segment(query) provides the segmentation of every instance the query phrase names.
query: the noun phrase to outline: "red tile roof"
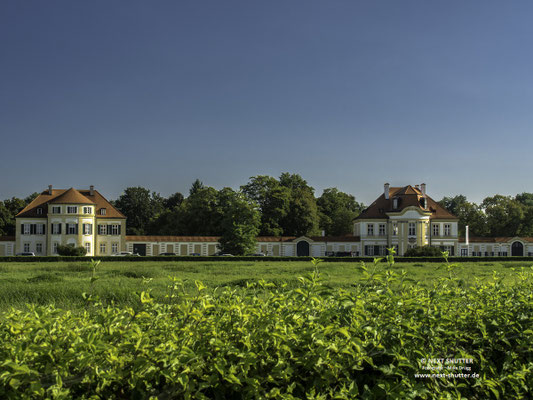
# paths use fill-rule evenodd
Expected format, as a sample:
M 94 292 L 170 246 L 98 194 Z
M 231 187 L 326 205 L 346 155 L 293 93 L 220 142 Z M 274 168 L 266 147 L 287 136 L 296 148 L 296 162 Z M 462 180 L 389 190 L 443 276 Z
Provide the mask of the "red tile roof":
M 70 189 L 53 189 L 50 195 L 48 189 L 39 194 L 37 198 L 16 215 L 17 218 L 46 218 L 48 213 L 48 204 L 86 204 L 95 205 L 97 219 L 103 218 L 122 219 L 126 218 L 122 213 L 112 206 L 110 202 L 101 195 L 98 191 L 94 190 L 92 197 L 89 190 L 77 190 L 72 188 Z M 106 209 L 106 215 L 99 215 L 102 208 Z M 42 208 L 42 214 L 37 214 L 37 208 Z
M 91 205 L 96 204 L 90 200 L 74 188 L 70 188 L 60 195 L 54 198 L 49 201 L 50 204 L 86 204 Z
M 426 195 L 427 203 L 427 209 L 422 208 L 422 199 L 424 195 L 418 188 L 414 188 L 410 185 L 403 187 L 391 187 L 389 190 L 389 199 L 385 199 L 384 193 L 379 197 L 365 210 L 355 219 L 389 219 L 387 213 L 394 212 L 400 212 L 407 207 L 414 207 L 423 212 L 431 212 L 430 219 L 448 219 L 457 220 L 457 217 L 450 213 L 431 198 Z M 398 199 L 398 209 L 393 209 L 393 200 L 396 196 Z

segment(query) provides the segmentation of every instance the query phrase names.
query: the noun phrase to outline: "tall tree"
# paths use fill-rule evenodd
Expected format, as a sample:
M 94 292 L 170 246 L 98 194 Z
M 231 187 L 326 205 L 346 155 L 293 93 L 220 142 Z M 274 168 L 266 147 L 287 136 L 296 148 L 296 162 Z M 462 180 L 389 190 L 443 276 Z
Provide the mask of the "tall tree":
M 240 188 L 250 201 L 254 202 L 258 205 L 261 216 L 260 235 L 267 236 L 279 236 L 283 235 L 282 219 L 288 214 L 290 205 L 290 189 L 281 185 L 279 181 L 271 176 L 260 175 L 259 176 L 251 177 L 249 182 Z
M 260 214 L 255 204 L 250 202 L 246 196 L 242 193 L 236 192 L 229 188 L 223 188 L 218 194 L 220 211 L 222 210 L 220 247 L 223 252 L 238 255 L 243 255 L 253 253 L 256 247 L 256 238 L 259 232 L 260 220 Z
M 364 208 L 364 205 L 356 201 L 354 196 L 341 192 L 335 188 L 329 188 L 324 190 L 322 195 L 317 200 L 317 205 L 319 212 L 320 224 L 320 228 L 324 230 L 327 235 L 339 236 L 353 233 L 353 219 L 358 216 Z
M 176 192 L 164 200 L 164 207 L 169 210 L 179 206 L 184 201 L 184 197 L 182 193 Z
M 114 202 L 114 206 L 127 217 L 127 234 L 134 235 L 143 235 L 147 233 L 149 224 L 163 211 L 163 200 L 161 196 L 154 192 L 151 193 L 148 189 L 141 187 L 128 187 L 120 197 Z
M 3 207 L 0 207 L 0 230 L 2 235 L 14 236 L 16 233 L 16 223 L 15 216 L 35 198 L 37 194 L 33 194 L 23 199 L 13 197 L 9 199 L 4 200 Z
M 180 228 L 181 234 L 194 235 L 220 235 L 220 222 L 222 213 L 218 205 L 218 201 L 217 190 L 211 187 L 203 187 L 194 190 L 190 196 L 186 198 L 177 210 L 176 217 Z
M 488 227 L 486 223 L 486 217 L 481 207 L 474 203 L 468 202 L 466 196 L 462 195 L 457 195 L 453 197 L 445 197 L 441 200 L 438 203 L 454 215 L 459 218 L 458 227 L 460 236 L 464 236 L 466 231 L 465 227 L 469 225 L 469 236 L 486 236 L 488 233 Z
M 189 196 L 191 196 L 195 194 L 200 190 L 206 187 L 204 185 L 199 179 L 196 179 L 191 186 L 189 193 Z
M 457 216 L 460 211 L 460 207 L 466 203 L 467 203 L 467 199 L 466 196 L 462 195 L 457 195 L 453 197 L 443 197 L 443 199 L 438 202 L 439 204 L 452 214 L 456 216 Z
M 283 173 L 280 177 L 280 184 L 290 190 L 289 210 L 283 219 L 281 224 L 285 235 L 297 236 L 308 235 L 315 235 L 319 233 L 319 222 L 318 211 L 314 195 L 314 191 L 300 175 L 296 174 Z
M 482 203 L 483 208 L 487 218 L 487 223 L 490 236 L 515 236 L 521 233 L 523 223 L 525 215 L 525 207 L 519 202 L 513 199 L 509 196 L 496 195 L 494 196 L 485 198 Z

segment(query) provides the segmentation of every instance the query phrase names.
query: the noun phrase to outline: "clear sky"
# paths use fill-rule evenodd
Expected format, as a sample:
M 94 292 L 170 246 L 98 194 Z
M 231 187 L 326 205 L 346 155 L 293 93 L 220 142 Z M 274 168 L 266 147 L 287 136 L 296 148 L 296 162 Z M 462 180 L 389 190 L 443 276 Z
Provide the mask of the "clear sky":
M 382 191 L 384 181 L 396 186 L 426 182 L 428 194 L 437 200 L 446 195 L 465 194 L 469 200 L 479 202 L 488 195 L 533 192 L 533 1 L 295 1 L 207 1 L 27 1 L 5 0 L 0 5 L 0 200 L 13 196 L 23 197 L 50 184 L 58 188 L 94 186 L 110 199 L 117 198 L 127 186 L 143 186 L 167 196 L 177 191 L 185 194 L 196 177 L 216 189 L 244 185 L 250 176 L 262 174 L 278 176 L 283 172 L 300 173 L 321 194 L 324 188 L 337 187 L 369 205 Z

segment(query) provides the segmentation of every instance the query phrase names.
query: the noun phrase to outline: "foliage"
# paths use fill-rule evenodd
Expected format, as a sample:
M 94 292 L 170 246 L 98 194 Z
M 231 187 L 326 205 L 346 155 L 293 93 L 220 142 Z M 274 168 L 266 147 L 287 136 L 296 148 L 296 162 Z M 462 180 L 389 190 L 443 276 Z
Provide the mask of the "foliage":
M 23 199 L 13 197 L 0 202 L 0 236 L 2 235 L 15 236 L 16 232 L 15 231 L 16 222 L 15 224 L 15 216 L 30 203 L 37 197 L 38 193 L 34 193 Z
M 237 255 L 242 255 L 255 252 L 256 244 L 256 238 L 259 231 L 260 219 L 260 213 L 248 199 L 241 193 L 236 192 L 229 188 L 224 188 L 218 193 L 219 201 L 219 205 L 222 213 L 221 224 L 221 236 L 219 240 L 221 252 Z
M 353 221 L 361 212 L 365 208 L 363 204 L 357 202 L 354 196 L 341 192 L 335 188 L 329 188 L 324 190 L 322 195 L 317 200 L 317 206 L 319 211 L 320 221 L 320 228 L 324 230 L 326 235 L 331 236 L 340 236 L 349 234 L 353 234 Z
M 33 307 L 28 311 L 12 310 L 2 315 L 0 326 L 0 394 L 1 398 L 97 398 L 116 399 L 120 398 L 249 399 L 257 398 L 298 399 L 468 398 L 472 399 L 505 398 L 525 398 L 533 389 L 531 302 L 533 298 L 531 275 L 523 271 L 516 274 L 516 285 L 504 286 L 497 275 L 491 282 L 465 286 L 456 277 L 457 265 L 445 265 L 447 276 L 428 288 L 406 282 L 403 273 L 397 274 L 393 268 L 394 259 L 390 256 L 386 265 L 378 259 L 371 266 L 361 264 L 362 276 L 351 290 L 331 289 L 323 284 L 318 259 L 313 264 L 312 273 L 301 278 L 294 289 L 259 281 L 243 289 L 219 288 L 215 293 L 196 280 L 194 292 L 184 291 L 184 282 L 174 278 L 164 301 L 156 301 L 146 289 L 140 292 L 136 305 L 126 307 L 104 306 L 95 297 L 87 296 L 87 310 L 78 314 L 48 306 Z M 415 375 L 427 373 L 421 360 L 431 358 L 472 358 L 472 373 L 479 373 L 479 378 L 448 377 L 441 379 L 424 379 Z
M 147 234 L 146 230 L 152 220 L 158 216 L 163 210 L 163 205 L 164 199 L 156 193 L 142 187 L 128 187 L 120 197 L 114 202 L 114 206 L 127 217 L 127 234 L 140 235 Z
M 282 218 L 281 223 L 285 235 L 294 236 L 311 235 L 315 235 L 319 233 L 319 224 L 318 209 L 316 204 L 316 200 L 314 196 L 314 191 L 300 175 L 296 174 L 283 173 L 279 179 L 281 186 L 285 187 L 290 190 L 289 206 L 288 213 Z
M 451 213 L 459 218 L 458 226 L 459 230 L 459 235 L 464 236 L 465 234 L 465 227 L 469 225 L 469 236 L 486 236 L 489 234 L 486 222 L 486 216 L 484 213 L 482 208 L 476 204 L 468 202 L 464 195 L 458 195 L 453 197 L 445 197 L 438 203 L 445 208 Z
M 76 247 L 71 244 L 67 244 L 69 245 L 58 245 L 57 248 L 57 254 L 61 256 L 85 256 L 86 254 L 86 249 L 83 247 Z
M 430 246 L 415 246 L 417 247 L 410 248 L 405 252 L 404 256 L 407 257 L 437 257 L 441 256 L 442 252 L 439 248 Z
M 520 235 L 522 230 L 522 225 L 524 217 L 524 206 L 509 196 L 496 195 L 492 197 L 488 197 L 483 200 L 482 206 L 487 217 L 487 224 L 490 236 L 511 236 Z
M 279 181 L 273 177 L 262 175 L 251 177 L 249 183 L 241 187 L 242 192 L 252 201 L 258 205 L 261 217 L 260 231 L 259 234 L 263 236 L 281 236 L 284 232 L 282 225 L 282 220 L 286 217 L 289 212 L 290 204 L 290 189 L 281 185 Z

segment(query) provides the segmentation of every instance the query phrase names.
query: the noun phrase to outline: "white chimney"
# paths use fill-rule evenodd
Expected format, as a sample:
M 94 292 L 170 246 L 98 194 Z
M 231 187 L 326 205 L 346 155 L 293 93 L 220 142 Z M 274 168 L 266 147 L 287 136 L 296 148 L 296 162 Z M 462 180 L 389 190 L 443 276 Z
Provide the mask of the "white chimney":
M 421 191 L 424 197 L 425 195 L 426 197 L 426 185 L 427 184 L 423 183 L 419 186 L 421 187 Z
M 51 195 L 52 195 L 52 185 L 49 185 L 48 188 L 48 194 Z
M 465 245 L 468 246 L 469 244 L 469 226 L 467 226 L 469 225 L 465 226 Z
M 390 187 L 389 183 L 385 183 L 384 186 L 384 196 L 387 201 L 389 198 L 389 187 Z
M 94 196 L 94 187 L 92 184 L 90 187 L 90 196 Z

